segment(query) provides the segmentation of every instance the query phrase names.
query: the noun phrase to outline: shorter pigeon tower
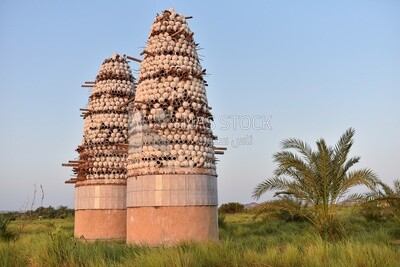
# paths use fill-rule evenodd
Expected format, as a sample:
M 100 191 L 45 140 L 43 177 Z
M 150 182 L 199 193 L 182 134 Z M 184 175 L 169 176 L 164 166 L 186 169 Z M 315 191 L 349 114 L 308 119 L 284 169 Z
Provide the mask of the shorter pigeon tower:
M 92 92 L 89 98 L 88 106 L 82 110 L 84 119 L 84 131 L 82 144 L 76 150 L 79 154 L 79 158 L 62 165 L 72 167 L 76 176 L 65 183 L 75 183 L 75 226 L 74 233 L 75 237 L 90 240 L 126 240 L 126 191 L 128 144 L 128 112 L 125 103 L 134 97 L 135 90 L 134 81 L 130 68 L 125 58 L 115 53 L 111 58 L 105 59 L 94 82 L 88 82 L 82 87 L 90 87 Z

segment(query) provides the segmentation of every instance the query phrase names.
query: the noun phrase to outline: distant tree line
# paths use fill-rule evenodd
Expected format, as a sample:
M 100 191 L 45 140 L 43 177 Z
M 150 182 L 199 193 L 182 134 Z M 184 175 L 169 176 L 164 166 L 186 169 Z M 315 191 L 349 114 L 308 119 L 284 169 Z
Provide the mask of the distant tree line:
M 74 216 L 74 209 L 71 209 L 66 206 L 61 205 L 56 208 L 55 208 L 50 205 L 50 206 L 46 207 L 42 206 L 34 210 L 30 210 L 23 212 L 8 212 L 3 214 L 3 217 L 6 217 L 10 219 L 8 220 L 25 219 L 53 219 L 57 218 L 62 219 L 69 217 Z

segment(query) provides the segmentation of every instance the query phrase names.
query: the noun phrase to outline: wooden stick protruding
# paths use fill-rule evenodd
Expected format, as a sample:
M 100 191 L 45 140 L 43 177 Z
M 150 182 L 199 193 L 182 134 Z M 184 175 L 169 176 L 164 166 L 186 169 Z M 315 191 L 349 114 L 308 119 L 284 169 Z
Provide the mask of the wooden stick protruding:
M 127 105 L 135 100 L 135 98 L 133 97 L 131 98 L 125 102 L 121 104 L 117 107 L 119 109 Z
M 194 32 L 191 33 L 184 39 L 188 40 L 192 38 L 194 34 Z
M 142 60 L 129 56 L 127 56 L 127 59 L 135 61 L 141 63 L 142 61 Z
M 146 54 L 150 56 L 154 56 L 154 54 L 146 50 L 144 50 L 140 55 Z
M 181 29 L 171 35 L 171 37 L 175 37 L 176 36 L 184 31 L 184 28 L 181 28 Z

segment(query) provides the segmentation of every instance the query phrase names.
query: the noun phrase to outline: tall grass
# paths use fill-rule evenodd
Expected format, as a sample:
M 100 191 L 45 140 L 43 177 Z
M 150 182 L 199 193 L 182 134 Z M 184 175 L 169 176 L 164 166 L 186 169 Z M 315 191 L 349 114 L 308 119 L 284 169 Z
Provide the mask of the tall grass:
M 274 221 L 264 221 L 259 218 L 255 220 L 251 214 L 240 214 L 233 215 L 227 214 L 224 219 L 225 225 L 220 230 L 220 242 L 209 242 L 201 244 L 191 243 L 183 243 L 173 247 L 161 247 L 153 248 L 142 246 L 126 245 L 120 242 L 103 242 L 87 243 L 73 238 L 73 219 L 61 220 L 50 220 L 34 221 L 15 242 L 0 241 L 0 266 L 177 266 L 399 266 L 400 258 L 400 245 L 392 241 L 397 238 L 395 230 L 397 226 L 392 222 L 375 222 L 370 224 L 361 217 L 349 218 L 349 231 L 343 240 L 336 242 L 326 242 L 313 232 L 311 227 L 307 223 Z M 10 222 L 10 229 L 16 229 L 19 222 Z
M 9 239 L 11 235 L 8 229 L 8 226 L 11 220 L 12 219 L 8 216 L 4 214 L 0 214 L 0 240 L 5 240 Z

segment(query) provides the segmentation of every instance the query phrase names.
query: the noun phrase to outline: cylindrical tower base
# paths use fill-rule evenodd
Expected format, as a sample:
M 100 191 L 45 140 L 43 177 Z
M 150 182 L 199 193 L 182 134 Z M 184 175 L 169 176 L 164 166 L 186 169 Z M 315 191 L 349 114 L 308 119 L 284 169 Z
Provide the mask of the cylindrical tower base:
M 89 241 L 102 240 L 125 240 L 126 234 L 126 210 L 75 210 L 75 222 L 74 237 L 84 239 Z
M 75 191 L 75 223 L 74 236 L 77 238 L 81 238 L 87 240 L 126 240 L 126 186 L 125 181 L 118 183 L 118 181 L 101 181 L 101 183 L 96 183 L 96 181 L 86 181 L 77 183 Z
M 154 246 L 175 244 L 184 241 L 195 241 L 200 242 L 210 240 L 218 240 L 217 193 L 217 178 L 213 176 L 201 174 L 165 174 L 161 175 L 145 175 L 128 178 L 127 185 L 127 242 L 135 244 L 144 244 Z
M 184 241 L 192 241 L 203 242 L 209 240 L 218 240 L 218 227 L 217 206 L 176 206 L 174 207 L 136 207 L 127 209 L 127 243 L 140 244 L 144 244 L 154 246 L 175 244 Z

